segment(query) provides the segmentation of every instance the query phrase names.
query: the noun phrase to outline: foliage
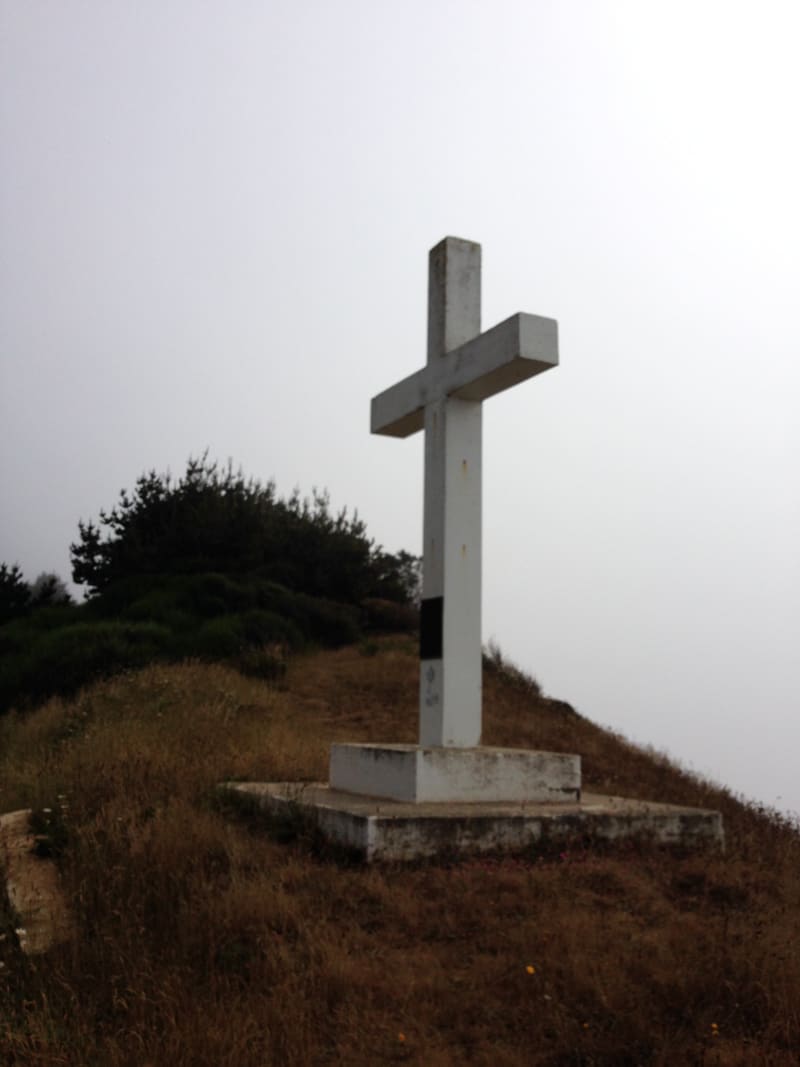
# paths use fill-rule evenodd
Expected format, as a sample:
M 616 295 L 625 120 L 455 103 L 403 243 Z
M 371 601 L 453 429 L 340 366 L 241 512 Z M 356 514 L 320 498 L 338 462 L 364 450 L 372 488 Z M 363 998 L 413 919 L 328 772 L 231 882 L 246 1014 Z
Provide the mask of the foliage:
M 335 647 L 356 641 L 360 637 L 359 612 L 353 605 L 337 603 L 299 593 L 263 579 L 203 574 L 137 578 L 117 583 L 87 604 L 43 607 L 0 627 L 0 713 L 12 706 L 30 706 L 52 695 L 70 695 L 93 679 L 154 660 L 175 661 L 186 658 L 223 659 L 245 664 L 265 677 L 274 671 L 258 659 L 259 650 L 277 645 L 294 652 L 312 644 Z
M 186 473 L 175 482 L 169 474 L 146 473 L 137 480 L 133 493 L 122 490 L 118 505 L 109 511 L 101 510 L 99 524 L 79 522 L 79 540 L 70 546 L 74 581 L 87 585 L 92 598 L 112 588 L 116 583 L 144 576 L 213 573 L 237 576 L 254 574 L 308 595 L 354 604 L 371 595 L 406 603 L 416 594 L 417 560 L 406 552 L 390 555 L 367 538 L 365 524 L 345 509 L 333 515 L 327 493 L 314 491 L 310 500 L 296 492 L 286 500 L 278 499 L 273 481 L 263 484 L 228 466 L 223 469 L 205 455 L 188 461 Z
M 5 641 L 17 639 L 16 653 L 0 655 L 0 709 L 5 709 L 15 703 L 36 703 L 54 694 L 69 695 L 94 678 L 143 665 L 158 657 L 168 643 L 169 631 L 153 622 L 127 622 L 104 620 L 92 622 L 79 622 L 47 630 L 19 626 L 10 634 L 0 631 Z
M 93 679 L 154 660 L 227 659 L 264 678 L 281 676 L 266 648 L 297 651 L 310 645 L 334 647 L 359 640 L 364 629 L 388 631 L 415 627 L 420 561 L 406 551 L 391 555 L 369 540 L 359 516 L 331 512 L 327 494 L 314 492 L 309 501 L 296 492 L 287 500 L 278 500 L 273 482 L 263 485 L 228 466 L 222 469 L 205 456 L 189 460 L 185 475 L 176 481 L 153 471 L 139 478 L 132 494 L 123 490 L 117 507 L 100 513 L 100 523 L 79 523 L 79 540 L 71 546 L 74 581 L 89 585 L 88 601 L 75 605 L 59 576 L 43 572 L 29 586 L 18 567 L 0 566 L 0 714 L 13 706 L 28 707 L 52 695 L 69 695 Z
M 10 567 L 3 563 L 0 567 L 0 625 L 19 617 L 29 614 L 32 610 L 44 607 L 63 606 L 71 604 L 72 600 L 64 582 L 57 574 L 50 572 L 43 572 L 30 584 L 25 581 L 21 569 L 15 564 Z
M 421 597 L 422 573 L 422 559 L 403 550 L 395 554 L 388 554 L 379 549 L 373 552 L 371 563 L 372 581 L 369 592 L 364 598 L 382 599 L 418 609 Z
M 22 571 L 16 563 L 10 567 L 3 562 L 0 566 L 0 625 L 25 613 L 30 605 L 30 589 L 23 577 Z
M 52 572 L 41 572 L 30 585 L 30 602 L 32 607 L 39 607 L 61 605 L 67 605 L 72 603 L 72 598 L 63 580 L 56 574 Z

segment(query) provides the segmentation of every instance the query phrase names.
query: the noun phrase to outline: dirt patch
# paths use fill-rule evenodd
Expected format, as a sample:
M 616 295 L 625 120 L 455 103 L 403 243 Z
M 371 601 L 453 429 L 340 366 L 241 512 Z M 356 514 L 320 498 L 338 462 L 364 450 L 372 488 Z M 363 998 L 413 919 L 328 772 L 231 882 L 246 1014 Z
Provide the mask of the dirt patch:
M 0 875 L 4 872 L 8 900 L 18 925 L 16 931 L 21 950 L 30 955 L 47 951 L 52 945 L 68 939 L 72 931 L 72 923 L 59 883 L 58 872 L 54 862 L 36 854 L 36 839 L 30 828 L 30 810 L 22 810 L 0 816 Z

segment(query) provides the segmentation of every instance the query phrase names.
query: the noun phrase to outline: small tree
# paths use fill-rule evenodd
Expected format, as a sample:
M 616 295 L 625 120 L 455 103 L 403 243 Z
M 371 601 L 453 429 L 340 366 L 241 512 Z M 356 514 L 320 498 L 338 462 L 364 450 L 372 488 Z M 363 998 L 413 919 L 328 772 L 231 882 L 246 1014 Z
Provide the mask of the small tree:
M 28 585 L 24 580 L 21 569 L 16 563 L 9 567 L 3 562 L 0 566 L 0 624 L 4 623 L 27 612 L 30 604 L 30 590 Z
M 87 585 L 93 596 L 117 580 L 141 575 L 248 572 L 260 563 L 259 533 L 263 531 L 263 518 L 274 505 L 274 485 L 248 481 L 229 467 L 222 471 L 204 455 L 199 460 L 189 459 L 185 476 L 174 483 L 170 474 L 157 474 L 154 470 L 138 478 L 133 493 L 122 490 L 118 505 L 108 512 L 101 510 L 99 524 L 79 522 L 79 541 L 70 546 L 73 581 Z
M 406 553 L 390 556 L 368 539 L 364 523 L 345 509 L 333 514 L 327 493 L 314 490 L 309 500 L 296 492 L 287 500 L 277 499 L 274 482 L 263 484 L 228 466 L 222 469 L 205 455 L 189 460 L 185 475 L 174 482 L 169 474 L 147 473 L 139 478 L 132 494 L 122 490 L 118 505 L 109 512 L 101 511 L 99 524 L 79 522 L 79 540 L 70 546 L 73 581 L 88 585 L 92 597 L 120 580 L 146 576 L 215 573 L 234 575 L 254 574 L 306 594 L 342 602 L 356 603 L 373 595 L 406 602 L 413 591 L 409 567 L 413 558 Z
M 374 550 L 371 561 L 372 579 L 372 590 L 370 595 L 410 605 L 418 609 L 420 603 L 422 579 L 422 559 L 403 550 L 395 554 L 389 554 L 378 548 Z
M 41 572 L 29 587 L 31 607 L 72 604 L 72 598 L 63 580 L 53 572 Z

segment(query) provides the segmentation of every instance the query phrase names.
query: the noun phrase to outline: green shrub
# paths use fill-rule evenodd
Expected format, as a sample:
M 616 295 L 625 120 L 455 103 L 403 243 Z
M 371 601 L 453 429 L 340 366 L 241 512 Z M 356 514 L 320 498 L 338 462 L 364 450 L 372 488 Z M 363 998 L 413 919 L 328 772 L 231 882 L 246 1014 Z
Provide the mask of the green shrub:
M 178 591 L 171 583 L 152 589 L 131 603 L 124 612 L 122 617 L 132 621 L 143 622 L 147 621 L 162 624 L 173 632 L 182 632 L 198 625 L 199 620 L 194 614 L 184 608 Z
M 135 602 L 145 597 L 160 586 L 162 580 L 159 576 L 143 574 L 121 578 L 105 587 L 101 594 L 88 600 L 85 605 L 87 613 L 95 617 L 104 618 L 124 616 Z
M 369 595 L 409 602 L 418 594 L 419 560 L 405 552 L 389 555 L 367 537 L 365 523 L 345 509 L 334 515 L 326 492 L 313 491 L 310 500 L 296 492 L 286 500 L 277 498 L 274 482 L 263 484 L 227 467 L 223 469 L 205 455 L 189 461 L 184 475 L 178 479 L 152 471 L 139 477 L 131 494 L 123 490 L 117 507 L 100 512 L 99 524 L 79 522 L 79 540 L 70 546 L 74 582 L 88 585 L 90 598 L 103 597 L 118 583 L 141 578 L 146 584 L 156 575 L 251 575 L 258 571 L 262 577 L 304 593 L 337 602 L 357 603 Z M 224 610 L 243 610 L 252 604 L 230 602 L 228 596 L 243 587 L 217 585 L 197 607 L 209 617 Z M 7 571 L 10 590 L 16 576 Z
M 299 629 L 290 619 L 284 618 L 275 613 L 258 609 L 254 609 L 239 616 L 239 624 L 244 642 L 248 645 L 264 645 L 270 643 L 283 643 L 293 648 L 300 648 L 304 643 L 303 636 Z
M 354 606 L 312 596 L 289 589 L 275 582 L 261 579 L 254 582 L 253 589 L 258 607 L 275 613 L 293 622 L 307 641 L 329 647 L 335 647 L 356 641 L 360 636 L 358 612 Z
M 239 612 L 255 605 L 256 599 L 255 593 L 249 585 L 247 576 L 240 576 L 235 579 L 221 574 L 211 573 L 185 578 L 177 583 L 181 605 L 194 615 L 206 618 L 213 618 L 222 614 Z
M 335 647 L 353 643 L 359 639 L 360 635 L 357 609 L 349 605 L 303 596 L 302 603 L 306 615 L 308 632 L 312 639 L 326 646 Z
M 357 641 L 361 636 L 356 608 L 304 595 L 255 577 L 234 578 L 210 574 L 194 576 L 177 576 L 125 582 L 88 604 L 39 608 L 0 627 L 0 713 L 13 704 L 31 706 L 52 695 L 68 695 L 97 676 L 144 665 L 154 659 L 177 660 L 186 658 L 238 660 L 249 650 L 275 645 L 294 650 L 312 644 L 334 647 Z M 274 677 L 274 667 L 265 662 L 254 667 L 255 658 L 241 660 L 263 677 Z M 104 619 L 101 613 L 112 602 L 120 612 L 115 619 Z
M 173 642 L 172 649 L 177 658 L 193 656 L 206 660 L 224 659 L 232 657 L 239 653 L 244 644 L 238 617 L 233 615 L 226 615 L 208 620 L 198 627 L 182 635 L 179 640 Z
M 24 620 L 19 620 L 18 623 L 37 631 L 53 630 L 82 621 L 86 618 L 84 606 L 68 602 L 60 602 L 35 608 Z
M 46 634 L 83 621 L 85 617 L 80 606 L 75 605 L 39 608 L 26 616 L 18 618 L 0 627 L 0 677 L 11 668 L 10 661 L 21 657 L 25 659 L 39 646 Z
M 70 547 L 73 580 L 88 587 L 88 600 L 72 605 L 65 585 L 55 573 L 42 573 L 29 585 L 18 567 L 0 564 L 0 713 L 13 703 L 28 706 L 54 694 L 67 695 L 94 677 L 160 659 L 245 657 L 241 662 L 269 675 L 268 657 L 254 667 L 262 648 L 276 644 L 292 650 L 309 644 L 336 647 L 360 640 L 364 623 L 374 630 L 414 629 L 416 612 L 402 608 L 418 601 L 420 560 L 406 552 L 386 553 L 367 536 L 365 525 L 354 512 L 332 513 L 327 493 L 314 490 L 308 499 L 296 491 L 287 499 L 279 499 L 273 482 L 261 483 L 203 456 L 189 461 L 182 478 L 152 471 L 139 477 L 131 494 L 123 490 L 116 508 L 99 511 L 99 522 L 79 522 L 79 539 Z
M 270 612 L 255 610 L 240 614 L 228 614 L 203 622 L 199 627 L 183 634 L 173 646 L 173 651 L 184 656 L 196 656 L 202 659 L 237 659 L 247 648 L 273 644 L 282 644 L 296 649 L 304 644 L 303 635 L 291 621 Z
M 17 619 L 0 627 L 0 663 L 6 658 L 22 653 L 30 644 L 35 635 L 33 635 L 27 619 Z
M 30 604 L 30 588 L 24 580 L 22 572 L 17 564 L 9 566 L 3 562 L 0 566 L 0 624 L 25 614 Z
M 24 705 L 41 701 L 52 695 L 70 695 L 95 678 L 130 668 L 142 666 L 166 652 L 170 638 L 169 630 L 156 624 L 103 621 L 99 622 L 83 622 L 40 633 L 23 652 L 4 656 L 0 662 L 0 707 L 7 707 L 14 703 Z

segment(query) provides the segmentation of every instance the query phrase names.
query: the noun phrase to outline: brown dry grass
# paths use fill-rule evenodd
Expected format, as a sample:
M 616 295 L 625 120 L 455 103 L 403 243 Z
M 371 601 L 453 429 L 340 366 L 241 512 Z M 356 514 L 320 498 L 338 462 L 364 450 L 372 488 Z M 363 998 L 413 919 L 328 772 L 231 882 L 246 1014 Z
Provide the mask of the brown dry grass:
M 70 703 L 52 702 L 27 718 L 0 720 L 0 809 L 63 805 L 68 844 L 60 861 L 66 891 L 79 923 L 79 938 L 34 964 L 8 951 L 0 977 L 0 1063 L 7 1065 L 246 1067 L 322 1064 L 514 1065 L 797 1064 L 800 1045 L 800 837 L 796 827 L 631 746 L 538 692 L 525 679 L 497 665 L 486 674 L 486 742 L 582 752 L 587 785 L 601 791 L 718 807 L 726 819 L 727 854 L 683 855 L 644 848 L 400 867 L 350 867 L 310 852 L 303 841 L 284 845 L 223 814 L 213 800 L 215 783 L 227 777 L 282 779 L 324 778 L 331 739 L 414 740 L 417 663 L 408 642 L 385 640 L 373 656 L 353 648 L 294 660 L 280 692 L 216 666 L 155 667 L 94 686 Z

